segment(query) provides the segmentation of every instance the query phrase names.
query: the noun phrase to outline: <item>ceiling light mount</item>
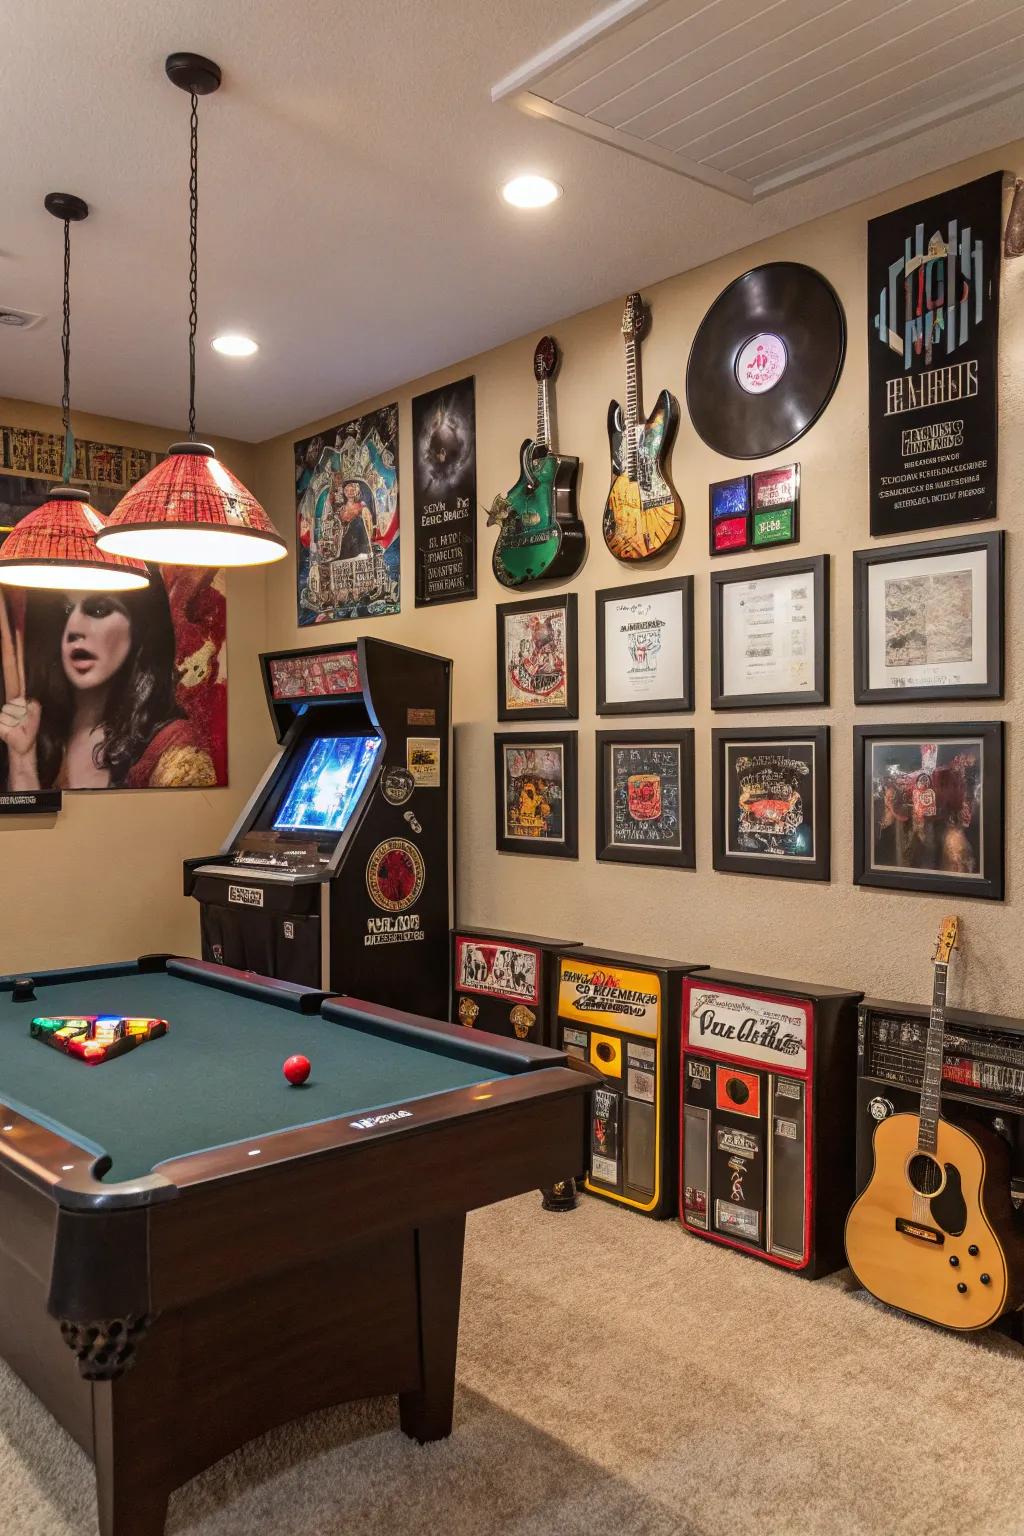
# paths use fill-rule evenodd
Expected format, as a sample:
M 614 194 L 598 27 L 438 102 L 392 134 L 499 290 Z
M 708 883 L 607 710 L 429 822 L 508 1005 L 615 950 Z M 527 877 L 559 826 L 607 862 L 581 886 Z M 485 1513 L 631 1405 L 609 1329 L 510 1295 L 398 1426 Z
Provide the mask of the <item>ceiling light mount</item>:
M 82 199 L 74 194 L 60 192 L 51 192 L 44 197 L 44 208 L 52 215 L 62 221 L 69 222 L 79 222 L 85 220 L 89 214 L 88 204 Z
M 204 56 L 190 52 L 175 52 L 168 56 L 165 63 L 166 74 L 171 82 L 190 95 L 208 95 L 218 90 L 222 82 L 222 74 L 219 65 Z

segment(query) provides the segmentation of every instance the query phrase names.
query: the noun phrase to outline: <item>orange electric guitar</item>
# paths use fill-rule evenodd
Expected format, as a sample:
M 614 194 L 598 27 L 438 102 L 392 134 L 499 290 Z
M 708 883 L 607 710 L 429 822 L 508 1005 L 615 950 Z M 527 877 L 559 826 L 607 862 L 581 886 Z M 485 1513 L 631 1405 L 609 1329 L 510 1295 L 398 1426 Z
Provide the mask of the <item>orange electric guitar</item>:
M 649 417 L 641 419 L 639 372 L 639 340 L 647 325 L 647 311 L 640 294 L 632 293 L 627 299 L 621 324 L 626 353 L 627 395 L 625 413 L 617 400 L 610 403 L 607 422 L 613 475 L 603 515 L 602 532 L 610 552 L 622 561 L 645 561 L 662 553 L 679 537 L 683 523 L 683 505 L 668 476 L 667 460 L 678 425 L 679 405 L 668 390 L 662 390 Z
M 874 1131 L 874 1166 L 870 1181 L 849 1212 L 846 1225 L 846 1256 L 857 1279 L 881 1301 L 942 1326 L 959 1330 L 983 1329 L 1024 1298 L 1024 1239 L 1010 1200 L 1009 1149 L 1000 1136 L 978 1125 L 969 1132 L 940 1116 L 947 972 L 951 952 L 958 939 L 958 919 L 948 916 L 942 924 L 934 960 L 934 983 L 919 1114 L 898 1113 L 882 1121 Z

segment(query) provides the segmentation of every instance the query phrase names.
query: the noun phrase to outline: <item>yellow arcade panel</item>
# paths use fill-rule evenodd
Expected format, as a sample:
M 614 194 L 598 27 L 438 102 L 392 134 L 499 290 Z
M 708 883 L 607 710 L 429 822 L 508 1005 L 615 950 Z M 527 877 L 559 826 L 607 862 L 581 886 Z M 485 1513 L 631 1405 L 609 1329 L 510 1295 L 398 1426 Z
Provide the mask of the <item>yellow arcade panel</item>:
M 678 1119 L 678 1026 L 682 976 L 696 968 L 675 962 L 580 948 L 560 956 L 557 975 L 557 1042 L 562 1049 L 589 1062 L 601 1072 L 605 1081 L 593 1091 L 588 1166 L 584 1186 L 589 1193 L 625 1204 L 643 1213 L 660 1217 L 673 1212 L 677 1180 L 674 1152 Z

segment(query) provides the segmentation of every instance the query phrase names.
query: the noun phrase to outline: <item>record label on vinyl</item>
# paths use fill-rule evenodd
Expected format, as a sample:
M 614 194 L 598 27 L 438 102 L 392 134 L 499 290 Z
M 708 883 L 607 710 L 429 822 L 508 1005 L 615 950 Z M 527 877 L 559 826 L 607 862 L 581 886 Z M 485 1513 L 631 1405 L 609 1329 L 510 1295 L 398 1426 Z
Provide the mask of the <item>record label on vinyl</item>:
M 709 446 L 725 456 L 744 459 L 767 456 L 791 445 L 812 426 L 829 402 L 840 377 L 845 354 L 846 330 L 843 309 L 832 287 L 820 273 L 801 263 L 777 262 L 758 267 L 736 279 L 719 296 L 704 317 L 694 339 L 687 367 L 686 390 L 690 415 L 697 432 Z

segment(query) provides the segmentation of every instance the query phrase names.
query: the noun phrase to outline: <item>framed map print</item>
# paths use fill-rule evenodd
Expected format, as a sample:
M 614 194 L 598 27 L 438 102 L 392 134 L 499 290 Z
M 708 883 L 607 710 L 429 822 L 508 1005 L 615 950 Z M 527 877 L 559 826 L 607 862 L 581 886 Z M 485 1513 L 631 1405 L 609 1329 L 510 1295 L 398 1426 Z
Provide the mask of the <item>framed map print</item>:
M 783 707 L 828 704 L 829 567 L 827 556 L 816 556 L 711 573 L 712 709 Z
M 695 868 L 694 803 L 694 730 L 601 731 L 597 733 L 597 826 L 596 849 L 599 860 Z
M 1003 761 L 1004 727 L 1002 721 L 959 722 L 854 727 L 854 879 L 856 884 L 1002 900 L 1004 891 Z
M 577 595 L 564 594 L 541 601 L 536 599 L 496 605 L 497 631 L 497 717 L 500 721 L 576 719 L 578 715 L 577 630 Z
M 693 622 L 693 576 L 608 588 L 596 593 L 597 676 L 597 714 L 619 715 L 691 712 L 694 708 Z
M 496 847 L 498 851 L 575 858 L 578 851 L 577 807 L 577 735 L 575 731 L 527 734 L 495 733 L 495 780 Z
M 854 627 L 855 701 L 859 703 L 1002 697 L 1004 634 L 1003 605 L 1004 533 L 990 532 L 854 552 Z
M 795 728 L 716 729 L 712 731 L 713 867 L 720 871 L 826 881 L 830 878 L 830 810 L 829 727 L 821 726 L 802 731 Z

